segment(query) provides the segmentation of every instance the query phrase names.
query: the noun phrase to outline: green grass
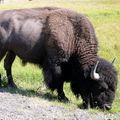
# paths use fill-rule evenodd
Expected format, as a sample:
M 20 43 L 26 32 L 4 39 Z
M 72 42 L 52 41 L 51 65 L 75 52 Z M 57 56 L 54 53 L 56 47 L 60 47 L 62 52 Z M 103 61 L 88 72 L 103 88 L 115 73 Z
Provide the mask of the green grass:
M 4 5 L 0 5 L 0 9 L 13 9 L 26 8 L 30 8 L 44 6 L 55 6 L 69 8 L 81 13 L 85 14 L 90 20 L 94 26 L 98 38 L 99 44 L 99 55 L 104 58 L 105 58 L 110 61 L 115 57 L 116 57 L 116 59 L 115 66 L 119 74 L 119 80 L 120 78 L 120 7 L 119 9 L 120 4 L 120 0 L 66 0 L 34 0 L 30 2 L 26 0 L 21 0 L 20 4 L 17 0 L 6 0 L 6 2 Z M 13 76 L 16 83 L 19 89 L 15 91 L 9 90 L 7 91 L 15 92 L 19 92 L 17 93 L 26 95 L 30 96 L 32 95 L 32 96 L 36 95 L 40 97 L 40 96 L 46 99 L 52 99 L 57 104 L 61 104 L 67 107 L 67 106 L 76 107 L 81 102 L 81 98 L 80 100 L 76 100 L 71 91 L 70 92 L 69 84 L 66 83 L 64 87 L 65 91 L 66 94 L 71 101 L 71 103 L 70 104 L 66 104 L 57 102 L 56 97 L 56 93 L 54 93 L 54 98 L 51 94 L 47 94 L 50 92 L 48 91 L 39 93 L 39 96 L 36 92 L 39 86 L 42 86 L 42 82 L 43 78 L 41 69 L 33 65 L 28 64 L 27 66 L 23 67 L 21 66 L 20 61 L 17 57 L 14 64 L 13 65 Z M 113 109 L 109 112 L 116 113 L 120 113 L 120 84 L 119 82 L 116 97 L 113 104 Z M 1 66 L 0 69 L 2 73 L 2 75 L 5 76 L 5 72 L 2 66 L 3 66 L 3 62 L 1 62 Z

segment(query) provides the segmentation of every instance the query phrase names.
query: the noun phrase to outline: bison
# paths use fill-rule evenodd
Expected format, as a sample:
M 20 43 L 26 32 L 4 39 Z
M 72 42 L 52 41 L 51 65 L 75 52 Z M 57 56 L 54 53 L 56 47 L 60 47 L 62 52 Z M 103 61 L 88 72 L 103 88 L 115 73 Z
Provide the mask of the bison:
M 25 9 L 19 10 L 9 10 L 0 12 L 0 61 L 6 55 L 4 62 L 4 66 L 7 74 L 8 80 L 8 85 L 12 87 L 16 87 L 12 77 L 12 72 L 11 70 L 12 64 L 16 56 L 17 56 L 21 59 L 23 64 L 27 63 L 27 62 L 31 63 L 36 64 L 42 68 L 44 77 L 45 84 L 52 90 L 57 90 L 58 94 L 58 98 L 61 100 L 68 100 L 64 93 L 63 89 L 64 79 L 70 75 L 67 75 L 65 67 L 69 70 L 69 66 L 72 70 L 72 76 L 69 80 L 71 81 L 71 87 L 73 91 L 76 95 L 81 94 L 80 89 L 85 90 L 85 92 L 83 92 L 83 96 L 89 92 L 89 86 L 84 86 L 84 82 L 79 83 L 79 81 L 88 81 L 95 90 L 97 83 L 99 87 L 103 87 L 104 83 L 108 88 L 108 84 L 105 84 L 107 79 L 111 82 L 110 78 L 114 79 L 114 81 L 117 81 L 117 73 L 113 75 L 114 71 L 111 66 L 113 66 L 106 61 L 104 64 L 97 54 L 98 52 L 98 43 L 96 35 L 93 27 L 90 21 L 83 15 L 75 12 L 71 10 L 69 10 L 62 8 L 46 7 L 44 8 Z M 97 93 L 101 93 L 96 95 L 90 88 L 90 92 L 89 97 L 91 94 L 93 100 L 98 106 L 98 101 L 97 97 L 102 96 L 101 94 L 104 92 L 98 89 Z M 102 99 L 99 103 L 106 107 L 105 103 L 104 104 Z M 96 65 L 97 67 L 98 73 L 96 73 Z M 84 88 L 80 87 L 83 83 Z M 109 71 L 105 72 L 108 68 L 109 66 Z M 105 102 L 110 101 L 107 98 Z M 102 71 L 102 67 L 104 67 L 104 71 Z M 114 92 L 110 96 L 115 94 L 115 90 Z M 107 93 L 103 95 L 107 97 Z M 72 66 L 75 64 L 76 68 Z M 87 101 L 84 99 L 83 97 L 83 101 Z M 95 86 L 94 84 L 95 81 Z

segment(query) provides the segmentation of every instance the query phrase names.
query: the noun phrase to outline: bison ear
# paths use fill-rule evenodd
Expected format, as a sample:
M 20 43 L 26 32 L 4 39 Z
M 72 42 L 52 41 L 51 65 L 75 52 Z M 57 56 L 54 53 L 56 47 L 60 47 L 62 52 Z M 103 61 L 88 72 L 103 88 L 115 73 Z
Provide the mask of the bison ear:
M 88 66 L 85 66 L 83 70 L 83 74 L 85 79 L 87 79 L 90 74 L 90 70 L 89 70 Z
M 84 71 L 84 76 L 86 80 L 89 74 L 89 71 Z
M 111 63 L 114 64 L 114 63 L 116 59 L 117 58 L 114 58 Z
M 91 72 L 90 74 L 91 78 L 91 79 L 95 80 L 99 80 L 100 79 L 100 75 L 96 72 L 96 70 L 98 66 L 99 61 L 98 60 L 94 68 Z
M 99 87 L 102 91 L 103 89 L 103 91 L 108 89 L 108 85 L 104 82 L 100 82 Z

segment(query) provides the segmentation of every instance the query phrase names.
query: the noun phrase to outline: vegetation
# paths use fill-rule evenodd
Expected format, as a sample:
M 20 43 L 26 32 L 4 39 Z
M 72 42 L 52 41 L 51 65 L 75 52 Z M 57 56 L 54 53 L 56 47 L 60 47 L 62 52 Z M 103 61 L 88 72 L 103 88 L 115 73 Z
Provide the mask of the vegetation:
M 116 57 L 115 66 L 119 74 L 119 80 L 120 78 L 120 54 L 119 56 L 120 50 L 120 22 L 120 11 L 119 7 L 120 5 L 120 1 L 118 0 L 34 0 L 30 1 L 24 0 L 18 1 L 20 0 L 5 0 L 5 3 L 0 5 L 0 9 L 12 9 L 27 8 L 45 6 L 57 6 L 62 7 L 69 8 L 81 13 L 85 14 L 90 20 L 94 26 L 98 38 L 99 44 L 99 55 L 104 58 L 105 58 L 110 61 L 112 61 L 112 59 Z M 71 101 L 71 103 L 70 104 L 58 103 L 56 98 L 56 94 L 55 92 L 53 97 L 50 93 L 48 95 L 49 91 L 44 92 L 44 90 L 40 89 L 38 93 L 36 94 L 37 89 L 42 86 L 42 84 L 43 78 L 41 69 L 40 69 L 36 66 L 29 64 L 28 64 L 24 67 L 20 64 L 20 60 L 17 58 L 14 63 L 12 68 L 13 72 L 13 77 L 18 87 L 18 89 L 13 91 L 8 89 L 6 91 L 14 92 L 18 92 L 18 93 L 27 95 L 32 96 L 36 95 L 40 97 L 44 97 L 45 99 L 54 100 L 55 100 L 55 103 L 64 105 L 66 107 L 70 105 L 70 106 L 75 107 L 80 103 L 81 99 L 80 100 L 76 100 L 71 91 L 69 87 L 69 83 L 66 83 L 64 87 L 65 88 L 65 92 L 68 97 Z M 110 112 L 116 113 L 120 113 L 120 84 L 119 82 L 116 97 L 113 104 L 113 108 Z M 3 67 L 3 62 L 0 63 L 1 64 L 0 71 L 1 71 L 3 76 L 5 76 L 5 71 Z M 6 81 L 6 77 L 2 77 L 4 78 L 2 79 Z

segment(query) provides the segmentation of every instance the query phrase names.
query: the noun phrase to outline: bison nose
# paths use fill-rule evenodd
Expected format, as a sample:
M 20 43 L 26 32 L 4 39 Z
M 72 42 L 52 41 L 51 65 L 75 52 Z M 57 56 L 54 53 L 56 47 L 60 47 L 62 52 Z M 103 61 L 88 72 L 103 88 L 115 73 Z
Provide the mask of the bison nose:
M 110 110 L 111 109 L 111 105 L 109 104 L 104 104 L 104 110 Z

